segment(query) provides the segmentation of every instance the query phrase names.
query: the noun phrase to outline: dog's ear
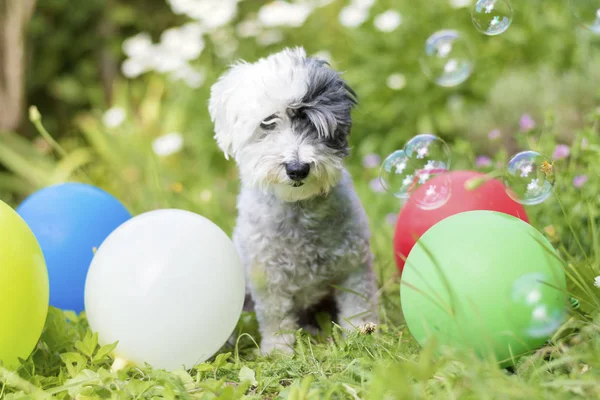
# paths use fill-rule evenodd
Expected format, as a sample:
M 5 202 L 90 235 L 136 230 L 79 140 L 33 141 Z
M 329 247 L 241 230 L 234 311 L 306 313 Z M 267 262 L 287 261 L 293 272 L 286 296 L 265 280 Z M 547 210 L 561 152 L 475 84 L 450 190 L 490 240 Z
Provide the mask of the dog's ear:
M 235 84 L 239 70 L 246 63 L 242 62 L 238 62 L 230 67 L 217 81 L 211 88 L 211 95 L 209 101 L 209 111 L 211 119 L 214 124 L 215 139 L 220 148 L 224 153 L 226 160 L 231 156 L 234 157 L 234 148 L 233 144 L 234 138 L 234 127 L 236 118 L 234 114 L 235 110 L 230 109 L 235 106 L 232 104 L 232 97 L 236 89 Z

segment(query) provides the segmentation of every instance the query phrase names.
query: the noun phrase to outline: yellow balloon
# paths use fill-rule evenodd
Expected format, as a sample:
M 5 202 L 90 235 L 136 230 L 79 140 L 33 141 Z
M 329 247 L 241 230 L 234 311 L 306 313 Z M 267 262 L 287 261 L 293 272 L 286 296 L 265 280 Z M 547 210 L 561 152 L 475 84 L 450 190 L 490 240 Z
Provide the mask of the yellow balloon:
M 8 205 L 0 200 L 0 359 L 7 368 L 14 368 L 19 365 L 18 358 L 26 359 L 35 347 L 41 335 L 48 311 L 49 295 L 49 288 L 48 275 L 42 251 L 33 233 L 23 219 Z

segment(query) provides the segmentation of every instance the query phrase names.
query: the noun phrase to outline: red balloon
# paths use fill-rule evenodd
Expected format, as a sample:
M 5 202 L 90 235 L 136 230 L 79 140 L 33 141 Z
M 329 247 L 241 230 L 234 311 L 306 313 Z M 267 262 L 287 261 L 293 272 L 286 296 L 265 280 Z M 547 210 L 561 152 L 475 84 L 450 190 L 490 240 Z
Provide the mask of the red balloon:
M 417 240 L 431 227 L 445 218 L 462 212 L 474 210 L 487 210 L 505 213 L 519 218 L 529 223 L 524 207 L 510 198 L 506 193 L 503 183 L 495 179 L 490 180 L 475 189 L 470 191 L 465 188 L 465 182 L 473 178 L 484 177 L 483 173 L 471 171 L 453 171 L 449 173 L 451 180 L 451 195 L 447 203 L 437 209 L 429 210 L 424 210 L 418 207 L 415 199 L 423 198 L 427 186 L 423 185 L 416 190 L 401 209 L 397 219 L 393 241 L 396 263 L 401 274 L 404 262 Z M 432 184 L 441 183 L 443 179 L 447 179 L 447 174 L 442 174 L 435 177 L 427 182 Z

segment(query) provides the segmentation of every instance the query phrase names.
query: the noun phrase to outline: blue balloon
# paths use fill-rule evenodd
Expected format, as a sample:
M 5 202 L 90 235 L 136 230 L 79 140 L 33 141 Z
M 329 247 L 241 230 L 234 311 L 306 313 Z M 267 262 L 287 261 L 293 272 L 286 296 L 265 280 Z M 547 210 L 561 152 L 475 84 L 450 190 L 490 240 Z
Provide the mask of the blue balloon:
M 91 185 L 76 183 L 64 183 L 42 189 L 29 196 L 16 210 L 31 228 L 41 247 L 47 264 L 50 286 L 50 305 L 65 310 L 72 310 L 78 313 L 84 310 L 84 289 L 87 272 L 94 255 L 93 249 L 98 248 L 105 239 L 120 225 L 131 218 L 131 214 L 116 198 L 104 191 Z

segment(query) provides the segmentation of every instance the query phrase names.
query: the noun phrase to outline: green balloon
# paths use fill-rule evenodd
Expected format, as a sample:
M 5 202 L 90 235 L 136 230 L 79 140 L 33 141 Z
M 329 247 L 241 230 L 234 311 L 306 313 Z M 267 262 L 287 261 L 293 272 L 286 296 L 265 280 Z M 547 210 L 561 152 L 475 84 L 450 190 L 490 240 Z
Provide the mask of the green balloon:
M 19 365 L 18 358 L 26 359 L 35 347 L 41 335 L 47 314 L 49 299 L 49 285 L 47 271 L 42 251 L 33 233 L 23 219 L 8 205 L 0 200 L 0 359 L 6 367 L 13 368 Z
M 422 346 L 434 337 L 437 344 L 461 350 L 473 350 L 483 358 L 493 358 L 504 366 L 509 365 L 520 356 L 541 346 L 564 322 L 567 301 L 566 280 L 562 265 L 550 243 L 532 226 L 513 216 L 491 211 L 470 211 L 451 216 L 437 223 L 423 235 L 409 254 L 403 272 L 400 292 L 403 313 L 410 332 Z

